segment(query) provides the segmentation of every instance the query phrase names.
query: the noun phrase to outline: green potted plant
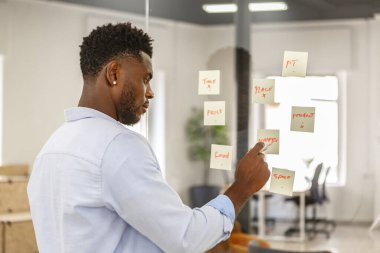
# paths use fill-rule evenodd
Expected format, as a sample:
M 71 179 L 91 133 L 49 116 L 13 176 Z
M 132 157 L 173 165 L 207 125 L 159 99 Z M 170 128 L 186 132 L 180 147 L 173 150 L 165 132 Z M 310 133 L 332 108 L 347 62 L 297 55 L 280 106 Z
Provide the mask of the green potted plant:
M 204 126 L 203 121 L 203 108 L 193 108 L 190 117 L 187 121 L 185 129 L 188 143 L 188 156 L 191 161 L 199 161 L 203 162 L 203 184 L 190 187 L 190 197 L 193 207 L 198 207 L 203 205 L 220 193 L 220 186 L 210 185 L 210 164 L 211 144 L 228 145 L 229 143 L 226 126 Z

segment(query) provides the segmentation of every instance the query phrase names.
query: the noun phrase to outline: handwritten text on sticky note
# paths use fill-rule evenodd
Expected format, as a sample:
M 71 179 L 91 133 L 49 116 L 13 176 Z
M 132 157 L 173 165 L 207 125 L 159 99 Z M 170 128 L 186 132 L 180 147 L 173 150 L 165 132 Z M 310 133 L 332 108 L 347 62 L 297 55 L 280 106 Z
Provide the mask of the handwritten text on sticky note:
M 205 102 L 204 103 L 204 125 L 225 125 L 225 101 L 207 101 Z
M 275 193 L 291 196 L 293 195 L 293 188 L 295 176 L 295 172 L 290 170 L 277 168 L 273 168 L 272 170 L 270 186 L 269 191 Z
M 285 51 L 284 54 L 283 67 L 282 72 L 282 76 L 288 76 L 305 77 L 306 75 L 307 62 L 308 58 L 308 53 L 306 52 L 301 52 Z
M 231 170 L 232 162 L 232 146 L 224 145 L 220 145 L 212 144 L 211 147 L 210 168 L 216 169 Z
M 264 103 L 273 104 L 274 102 L 275 82 L 275 80 L 273 79 L 255 79 L 253 80 L 252 93 L 252 101 L 255 103 L 261 103 L 266 104 Z
M 279 134 L 279 130 L 265 129 L 258 129 L 257 134 L 257 141 L 259 142 L 263 142 L 265 145 L 264 149 L 262 151 L 263 153 L 268 154 L 279 154 L 279 139 L 280 141 Z
M 199 71 L 198 92 L 198 94 L 203 95 L 218 95 L 220 92 L 220 71 L 218 70 L 210 70 L 208 71 Z
M 300 107 L 294 106 L 292 107 L 291 118 L 291 131 L 310 132 L 314 132 L 315 116 L 315 107 Z

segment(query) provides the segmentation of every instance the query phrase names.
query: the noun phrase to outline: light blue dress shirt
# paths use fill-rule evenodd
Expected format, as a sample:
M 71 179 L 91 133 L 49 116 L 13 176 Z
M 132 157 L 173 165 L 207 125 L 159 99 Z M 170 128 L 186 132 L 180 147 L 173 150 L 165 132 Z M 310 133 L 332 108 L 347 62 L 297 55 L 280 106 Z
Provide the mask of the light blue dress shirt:
M 219 242 L 229 237 L 235 217 L 233 204 L 227 196 L 220 195 L 201 208 L 192 209 L 183 204 L 179 196 L 163 179 L 157 160 L 152 149 L 144 137 L 126 128 L 112 118 L 98 111 L 89 108 L 78 107 L 65 110 L 65 122 L 51 137 L 36 158 L 28 187 L 29 202 L 38 246 L 40 253 L 145 253 L 166 252 L 170 253 L 203 252 Z

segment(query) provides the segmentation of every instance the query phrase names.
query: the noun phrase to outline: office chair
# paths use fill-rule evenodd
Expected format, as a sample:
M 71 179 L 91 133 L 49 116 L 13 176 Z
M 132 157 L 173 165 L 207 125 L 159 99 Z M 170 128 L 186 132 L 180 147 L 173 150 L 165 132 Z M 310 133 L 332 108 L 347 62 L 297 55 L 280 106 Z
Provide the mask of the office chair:
M 326 168 L 324 175 L 324 177 L 322 181 L 321 192 L 322 203 L 329 202 L 330 202 L 330 200 L 327 195 L 326 187 L 326 183 L 328 175 L 330 171 L 331 167 L 330 166 Z M 333 220 L 331 220 L 326 218 L 320 219 L 321 218 L 317 219 L 316 218 L 316 222 L 325 224 L 325 227 L 330 226 L 332 227 L 331 231 L 333 231 L 336 227 L 336 222 Z
M 322 182 L 322 188 L 321 193 L 323 202 L 324 201 L 329 202 L 330 200 L 327 195 L 326 190 L 326 180 L 330 171 L 331 167 L 329 167 L 331 166 L 327 167 L 325 173 L 324 178 Z
M 220 194 L 221 188 L 222 187 L 210 185 L 201 185 L 199 186 L 192 186 L 190 189 L 190 195 L 191 205 L 193 208 L 197 207 L 201 207 Z
M 332 252 L 323 250 L 315 251 L 293 251 L 276 249 L 268 248 L 263 248 L 259 246 L 256 242 L 252 241 L 249 244 L 249 253 L 330 253 Z
M 317 219 L 317 204 L 321 205 L 324 202 L 320 191 L 319 180 L 321 172 L 323 167 L 323 163 L 319 163 L 314 172 L 313 179 L 312 177 L 311 187 L 305 199 L 305 203 L 306 207 L 311 206 L 313 207 L 312 212 L 312 218 L 306 218 L 305 216 L 305 221 L 306 225 L 310 224 L 313 226 L 310 228 L 306 228 L 306 232 L 309 237 L 309 239 L 314 237 L 317 233 L 321 233 L 325 234 L 328 239 L 330 236 L 330 232 L 326 228 L 322 229 L 317 229 L 318 220 Z M 299 227 L 292 227 L 285 231 L 285 236 L 290 236 L 295 233 L 299 233 Z M 294 202 L 298 207 L 300 204 L 300 197 L 291 197 L 284 200 Z M 307 211 L 304 215 L 306 216 Z

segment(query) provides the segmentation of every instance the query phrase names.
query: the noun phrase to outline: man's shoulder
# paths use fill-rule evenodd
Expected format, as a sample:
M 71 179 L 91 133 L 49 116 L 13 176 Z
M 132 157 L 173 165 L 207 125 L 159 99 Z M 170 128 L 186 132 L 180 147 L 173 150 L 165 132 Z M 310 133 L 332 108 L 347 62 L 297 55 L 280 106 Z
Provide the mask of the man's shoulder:
M 112 146 L 120 149 L 126 151 L 134 153 L 135 152 L 139 151 L 143 151 L 152 152 L 152 149 L 150 144 L 146 137 L 139 133 L 135 131 L 125 127 L 123 127 L 124 129 L 116 134 L 108 144 L 108 146 Z
M 89 118 L 77 121 L 65 123 L 54 132 L 48 140 L 39 154 L 39 156 L 50 153 L 57 153 L 71 156 L 90 161 L 98 166 L 100 165 L 103 156 L 108 146 L 119 136 L 130 136 L 134 139 L 139 138 L 137 134 L 118 123 L 102 119 L 94 118 Z

